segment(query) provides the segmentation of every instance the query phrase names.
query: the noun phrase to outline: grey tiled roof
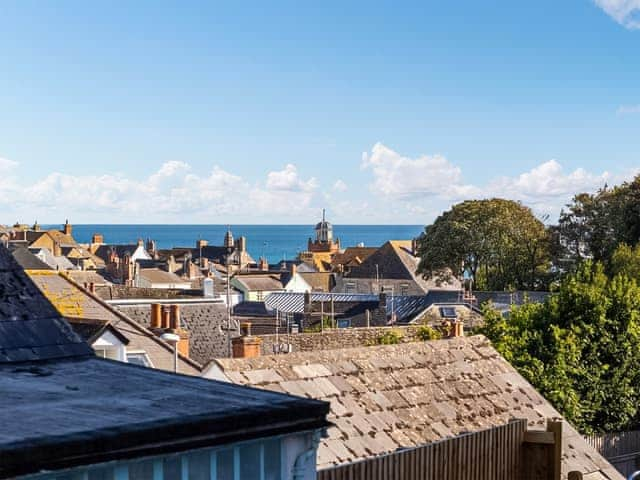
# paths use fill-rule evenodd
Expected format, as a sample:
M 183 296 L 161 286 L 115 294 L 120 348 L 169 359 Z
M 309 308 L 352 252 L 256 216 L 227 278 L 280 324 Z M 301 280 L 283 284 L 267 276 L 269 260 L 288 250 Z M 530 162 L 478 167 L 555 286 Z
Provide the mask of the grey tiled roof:
M 247 359 L 218 359 L 217 364 L 232 382 L 329 401 L 331 405 L 330 421 L 335 424 L 321 443 L 318 454 L 318 467 L 324 468 L 431 442 L 466 432 L 472 432 L 507 423 L 512 418 L 526 418 L 531 428 L 544 429 L 547 418 L 561 417 L 550 404 L 492 348 L 487 339 L 480 335 L 448 340 L 309 352 L 304 352 Z M 578 470 L 584 473 L 603 471 L 611 478 L 621 478 L 611 466 L 566 423 L 563 438 L 564 449 L 563 468 L 565 477 L 569 471 Z
M 180 315 L 182 327 L 189 332 L 189 352 L 190 358 L 201 364 L 205 364 L 214 358 L 228 355 L 228 346 L 227 309 L 224 304 L 211 302 L 189 305 L 180 305 Z M 148 328 L 150 320 L 150 304 L 133 306 L 121 305 L 115 307 L 120 311 L 143 326 Z M 231 333 L 232 338 L 239 335 L 238 319 L 232 318 Z
M 93 355 L 92 351 L 72 329 L 24 272 L 7 249 L 0 245 L 0 363 L 6 363 L 88 355 Z

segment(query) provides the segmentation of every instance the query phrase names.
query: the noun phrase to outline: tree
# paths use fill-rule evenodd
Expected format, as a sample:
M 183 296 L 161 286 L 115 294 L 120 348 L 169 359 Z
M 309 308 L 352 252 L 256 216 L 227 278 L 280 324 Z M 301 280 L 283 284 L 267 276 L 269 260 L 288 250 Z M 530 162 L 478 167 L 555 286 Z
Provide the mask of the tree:
M 561 213 L 557 229 L 557 254 L 554 261 L 559 269 L 572 272 L 585 259 L 601 261 L 608 267 L 613 254 L 620 243 L 625 243 L 634 247 L 640 240 L 640 175 L 633 180 L 611 188 L 606 186 L 594 194 L 583 193 L 576 195 Z
M 624 274 L 640 283 L 640 244 L 638 244 L 634 247 L 631 247 L 625 243 L 621 243 L 613 254 L 610 263 L 610 270 L 613 275 L 620 274 Z
M 418 271 L 428 278 L 435 276 L 460 275 L 465 272 L 473 278 L 477 288 L 497 290 L 512 289 L 536 289 L 544 287 L 545 276 L 548 270 L 549 235 L 543 223 L 534 216 L 530 209 L 517 202 L 501 199 L 467 201 L 457 204 L 437 218 L 433 224 L 427 227 L 419 240 L 419 253 L 421 259 Z
M 623 273 L 608 278 L 602 264 L 586 261 L 578 267 L 577 271 L 562 280 L 557 294 L 551 297 L 543 304 L 527 304 L 512 309 L 507 319 L 487 305 L 485 313 L 486 324 L 479 330 L 492 341 L 497 350 L 569 420 L 584 433 L 615 431 L 637 427 L 640 419 L 640 289 L 635 280 Z

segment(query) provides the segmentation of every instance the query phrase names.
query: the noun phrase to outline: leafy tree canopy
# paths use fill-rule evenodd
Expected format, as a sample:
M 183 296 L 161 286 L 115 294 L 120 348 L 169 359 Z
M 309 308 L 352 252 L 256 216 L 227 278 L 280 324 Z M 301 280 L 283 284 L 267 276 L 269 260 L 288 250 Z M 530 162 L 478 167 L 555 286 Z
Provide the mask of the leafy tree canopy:
M 501 199 L 463 201 L 437 218 L 433 224 L 427 227 L 419 240 L 419 252 L 421 259 L 418 271 L 426 277 L 449 275 L 459 276 L 464 272 L 475 281 L 476 288 L 492 290 L 517 289 L 544 289 L 549 265 L 549 236 L 543 223 L 534 216 L 530 209 L 517 202 Z
M 498 351 L 570 421 L 583 432 L 606 432 L 637 428 L 640 424 L 640 287 L 625 271 L 608 278 L 602 264 L 586 261 L 561 282 L 558 293 L 552 296 L 543 304 L 527 304 L 512 309 L 507 319 L 489 306 L 485 307 L 486 325 L 479 330 L 490 339 Z

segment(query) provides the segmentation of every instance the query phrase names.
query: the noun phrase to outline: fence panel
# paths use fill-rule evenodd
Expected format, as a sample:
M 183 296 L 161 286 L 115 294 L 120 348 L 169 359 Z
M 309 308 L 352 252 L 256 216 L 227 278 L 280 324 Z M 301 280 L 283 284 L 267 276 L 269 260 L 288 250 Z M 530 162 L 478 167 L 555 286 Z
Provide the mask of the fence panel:
M 598 435 L 593 435 L 585 436 L 585 440 L 613 465 L 618 471 L 626 477 L 640 468 L 640 431 L 628 431 L 626 432 L 613 433 Z
M 441 441 L 431 444 L 318 471 L 317 480 L 512 480 L 521 477 L 523 460 L 524 438 L 527 427 L 525 420 L 516 420 L 506 425 Z

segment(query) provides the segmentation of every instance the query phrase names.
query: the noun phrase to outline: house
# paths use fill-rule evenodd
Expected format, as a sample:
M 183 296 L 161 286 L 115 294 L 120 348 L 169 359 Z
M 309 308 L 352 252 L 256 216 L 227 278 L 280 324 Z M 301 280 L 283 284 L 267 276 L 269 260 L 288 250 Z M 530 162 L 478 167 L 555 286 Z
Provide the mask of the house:
M 367 258 L 378 250 L 378 247 L 370 247 L 358 246 L 356 247 L 348 247 L 341 252 L 336 253 L 331 260 L 331 271 L 339 273 L 348 274 L 352 268 L 356 267 L 362 264 Z
M 173 347 L 149 329 L 151 322 L 146 322 L 144 326 L 137 323 L 93 294 L 90 290 L 82 287 L 65 274 L 51 271 L 35 270 L 26 270 L 28 276 L 61 316 L 67 320 L 71 326 L 94 350 L 101 357 L 133 363 L 174 372 L 176 366 Z M 178 357 L 177 370 L 181 373 L 199 376 L 201 365 L 189 357 L 188 338 L 182 339 L 187 346 Z
M 78 267 L 63 255 L 55 256 L 51 251 L 46 248 L 42 247 L 29 247 L 29 251 L 32 253 L 42 261 L 49 265 L 52 269 L 60 271 L 68 271 L 77 270 Z
M 95 233 L 89 248 L 93 255 L 104 261 L 106 275 L 115 282 L 130 285 L 134 284 L 136 273 L 138 260 L 151 260 L 151 257 L 145 249 L 143 240 L 140 238 L 136 244 L 130 244 L 110 245 L 102 243 L 102 236 Z
M 544 430 L 548 419 L 561 416 L 481 335 L 435 341 L 285 354 L 251 358 L 217 359 L 205 368 L 205 375 L 238 384 L 328 401 L 332 404 L 329 419 L 334 425 L 320 444 L 317 461 L 319 470 L 360 461 L 363 471 L 367 466 L 367 459 L 424 445 L 460 435 L 507 424 L 513 419 L 526 419 L 531 429 Z M 568 472 L 582 472 L 584 478 L 622 480 L 621 475 L 567 423 L 562 424 L 562 478 L 567 479 Z
M 28 249 L 26 247 L 20 246 L 21 247 L 13 248 L 11 252 L 14 258 L 17 262 L 23 269 L 42 270 L 52 270 L 51 266 L 43 261 L 37 256 L 35 255 Z
M 461 290 L 461 284 L 459 280 L 453 278 L 447 283 L 424 279 L 417 271 L 419 260 L 415 248 L 415 241 L 403 241 L 393 240 L 387 242 L 374 253 L 368 256 L 360 265 L 351 267 L 349 274 L 337 279 L 337 284 L 334 291 L 342 293 L 378 293 L 382 291 L 396 296 L 405 295 L 423 295 L 432 289 L 442 289 Z
M 90 347 L 77 335 L 25 274 L 6 249 L 0 246 L 0 269 L 3 273 L 3 286 L 13 294 L 0 296 L 0 455 L 0 478 L 58 479 L 63 478 L 167 479 L 180 478 L 218 478 L 315 480 L 317 443 L 328 425 L 326 418 L 328 406 L 325 402 L 171 373 L 96 357 Z
M 257 263 L 247 251 L 247 241 L 246 237 L 240 237 L 234 240 L 233 233 L 228 228 L 223 241 L 223 245 L 219 246 L 209 245 L 208 240 L 200 239 L 196 241 L 195 247 L 174 247 L 170 249 L 162 249 L 157 251 L 157 255 L 158 259 L 178 265 L 183 265 L 186 260 L 193 261 L 199 265 L 202 269 L 208 269 L 210 263 L 221 265 L 231 264 L 234 270 L 246 270 Z
M 295 324 L 301 329 L 308 329 L 320 324 L 321 318 L 328 326 L 340 328 L 385 326 L 392 320 L 388 317 L 389 299 L 384 293 L 379 295 L 343 294 L 312 292 L 299 293 L 293 292 L 275 292 L 266 297 L 265 302 L 266 307 L 272 311 L 277 311 L 280 317 L 286 320 L 289 325 Z
M 186 353 L 188 357 L 202 365 L 217 357 L 230 356 L 231 339 L 239 335 L 239 323 L 233 316 L 229 318 L 226 305 L 219 301 L 203 301 L 206 299 L 194 299 L 190 301 L 186 299 L 174 299 L 165 301 L 150 299 L 138 299 L 109 302 L 110 306 L 145 329 L 152 329 L 153 312 L 154 305 L 175 305 L 179 307 L 181 329 L 188 334 L 188 344 Z
M 293 264 L 290 272 L 256 272 L 248 273 L 240 272 L 234 275 L 231 279 L 231 286 L 242 292 L 244 301 L 263 301 L 270 294 L 276 292 L 307 292 L 312 291 L 313 287 L 305 280 L 305 274 L 297 272 L 297 266 Z
M 164 289 L 180 289 L 187 290 L 192 288 L 191 281 L 182 278 L 173 273 L 162 270 L 158 268 L 138 268 L 135 280 L 135 286 L 143 288 Z

